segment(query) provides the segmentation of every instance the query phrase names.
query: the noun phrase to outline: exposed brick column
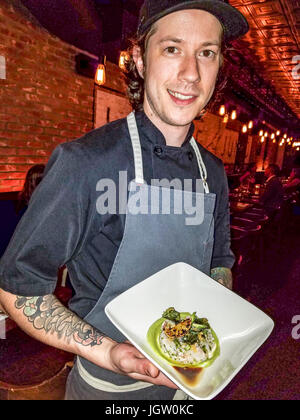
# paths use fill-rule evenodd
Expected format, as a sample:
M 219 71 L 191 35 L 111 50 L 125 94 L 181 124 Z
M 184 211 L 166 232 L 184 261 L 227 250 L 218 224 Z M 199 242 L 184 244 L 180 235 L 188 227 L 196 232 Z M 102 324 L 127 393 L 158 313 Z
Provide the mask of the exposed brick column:
M 0 55 L 5 57 L 6 65 L 6 79 L 0 79 L 0 192 L 21 190 L 27 170 L 33 165 L 39 163 L 46 163 L 53 149 L 60 143 L 77 138 L 92 128 L 93 106 L 93 80 L 77 75 L 75 71 L 75 56 L 79 51 L 74 47 L 53 36 L 36 21 L 20 1 L 2 0 L 0 6 Z

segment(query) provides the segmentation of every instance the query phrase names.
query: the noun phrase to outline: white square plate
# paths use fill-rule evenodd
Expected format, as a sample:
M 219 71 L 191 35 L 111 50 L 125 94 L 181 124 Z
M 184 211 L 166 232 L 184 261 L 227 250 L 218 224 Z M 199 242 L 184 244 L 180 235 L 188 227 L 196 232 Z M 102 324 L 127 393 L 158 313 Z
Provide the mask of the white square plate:
M 233 292 L 224 287 L 200 271 L 185 263 L 178 263 L 170 266 L 153 275 L 120 295 L 109 303 L 105 309 L 106 314 L 111 321 L 134 346 L 176 384 L 191 397 L 198 400 L 208 400 L 213 398 L 223 390 L 270 335 L 274 327 L 273 320 L 256 307 Z M 161 318 L 163 312 L 172 305 L 178 312 L 197 312 L 197 317 L 206 317 L 219 338 L 221 354 L 210 367 L 203 369 L 196 384 L 192 386 L 188 384 L 182 375 L 178 372 L 164 359 L 153 351 L 147 340 L 147 333 L 149 328 L 157 319 Z

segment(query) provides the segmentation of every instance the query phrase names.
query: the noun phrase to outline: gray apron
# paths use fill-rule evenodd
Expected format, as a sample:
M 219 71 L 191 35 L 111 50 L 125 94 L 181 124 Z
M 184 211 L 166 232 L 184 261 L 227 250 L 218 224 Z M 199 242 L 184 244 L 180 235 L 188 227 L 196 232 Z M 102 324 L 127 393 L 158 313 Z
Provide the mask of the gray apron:
M 115 297 L 157 272 L 172 264 L 179 262 L 184 262 L 210 275 L 210 270 L 214 238 L 214 220 L 215 194 L 210 193 L 206 181 L 207 174 L 200 152 L 195 140 L 190 141 L 196 155 L 203 186 L 203 192 L 197 192 L 169 189 L 170 199 L 170 211 L 166 214 L 153 203 L 153 197 L 161 204 L 164 187 L 144 184 L 143 165 L 140 141 L 134 113 L 127 117 L 134 155 L 135 173 L 135 181 L 130 184 L 124 234 L 107 283 L 96 305 L 86 317 L 85 321 L 109 337 L 118 342 L 122 342 L 126 339 L 114 326 L 105 315 L 104 308 Z M 68 380 L 67 393 L 67 399 L 81 399 L 112 399 L 124 399 L 125 395 L 130 399 L 173 399 L 176 391 L 166 387 L 153 385 L 143 382 L 137 382 L 127 376 L 120 375 L 99 367 L 83 358 L 77 358 L 75 369 Z M 202 207 L 203 222 L 194 226 L 186 223 L 191 217 L 198 202 Z M 80 389 L 81 395 L 70 389 L 75 387 L 74 380 L 82 381 Z M 140 199 L 140 212 L 136 211 L 136 196 L 138 190 Z M 180 201 L 184 203 L 181 214 L 177 210 Z M 83 386 L 88 384 L 88 388 L 84 395 Z

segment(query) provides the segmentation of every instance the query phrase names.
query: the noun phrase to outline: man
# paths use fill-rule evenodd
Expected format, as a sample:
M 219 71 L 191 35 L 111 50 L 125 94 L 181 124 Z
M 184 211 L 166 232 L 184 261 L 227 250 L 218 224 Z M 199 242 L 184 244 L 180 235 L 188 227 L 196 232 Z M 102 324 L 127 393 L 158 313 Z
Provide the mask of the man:
M 81 139 L 57 147 L 49 161 L 44 179 L 33 198 L 28 209 L 1 264 L 0 277 L 0 303 L 24 330 L 38 339 L 79 356 L 68 380 L 66 399 L 173 399 L 176 392 L 176 386 L 134 348 L 110 322 L 105 315 L 104 308 L 111 299 L 164 267 L 179 261 L 189 263 L 230 288 L 232 281 L 230 270 L 234 261 L 230 246 L 227 180 L 222 162 L 192 140 L 194 118 L 198 116 L 211 99 L 222 62 L 222 41 L 227 42 L 247 32 L 247 22 L 237 10 L 220 0 L 181 1 L 177 0 L 146 0 L 141 12 L 136 44 L 133 48 L 129 87 L 131 100 L 136 113 L 89 133 Z M 142 212 L 134 212 L 134 195 L 137 190 L 142 193 L 162 192 L 161 187 L 151 185 L 153 180 L 174 180 L 192 180 L 192 186 L 183 193 L 192 201 L 198 198 L 203 213 L 201 223 L 187 224 L 187 216 L 191 214 L 192 205 L 185 207 L 181 214 L 159 214 L 149 211 L 147 200 Z M 100 194 L 103 179 L 110 180 L 119 188 L 122 181 L 121 173 L 134 182 L 129 187 L 126 216 L 120 212 L 103 212 L 103 202 Z M 57 267 L 66 263 L 76 295 L 70 302 L 70 310 L 63 307 L 52 294 L 55 286 Z M 179 190 L 174 190 L 173 201 Z
M 290 193 L 298 191 L 300 192 L 300 168 L 294 167 L 292 170 L 288 179 L 288 181 L 284 186 L 284 190 L 286 193 Z
M 272 217 L 280 207 L 282 205 L 284 192 L 282 184 L 278 177 L 280 172 L 280 168 L 275 164 L 271 164 L 266 168 L 265 173 L 266 179 L 264 192 L 260 198 L 260 203 L 269 217 Z

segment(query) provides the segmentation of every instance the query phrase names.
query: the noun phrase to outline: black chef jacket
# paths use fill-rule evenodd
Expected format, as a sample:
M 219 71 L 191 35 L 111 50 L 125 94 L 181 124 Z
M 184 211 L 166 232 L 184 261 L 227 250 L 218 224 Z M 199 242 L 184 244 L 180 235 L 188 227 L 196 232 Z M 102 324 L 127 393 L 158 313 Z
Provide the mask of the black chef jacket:
M 100 215 L 96 209 L 97 199 L 101 193 L 97 190 L 97 182 L 104 178 L 113 180 L 118 188 L 120 171 L 127 171 L 128 181 L 135 179 L 133 152 L 126 119 L 122 119 L 90 132 L 79 139 L 59 145 L 52 154 L 48 162 L 43 179 L 33 194 L 27 211 L 21 220 L 9 245 L 0 263 L 0 287 L 4 290 L 16 295 L 25 296 L 40 296 L 53 293 L 56 285 L 58 268 L 66 263 L 71 281 L 76 293 L 70 302 L 70 308 L 82 318 L 93 308 L 106 284 L 124 232 L 125 214 Z M 167 146 L 163 135 L 152 123 L 143 112 L 137 112 L 136 118 L 140 136 L 144 169 L 144 178 L 148 184 L 153 179 L 181 179 L 191 179 L 195 180 L 200 177 L 196 156 L 189 142 L 194 130 L 193 124 L 182 147 Z M 215 241 L 212 260 L 212 267 L 232 267 L 234 260 L 230 247 L 230 235 L 227 180 L 222 161 L 199 145 L 200 151 L 208 173 L 208 184 L 211 192 L 216 194 L 215 221 Z

